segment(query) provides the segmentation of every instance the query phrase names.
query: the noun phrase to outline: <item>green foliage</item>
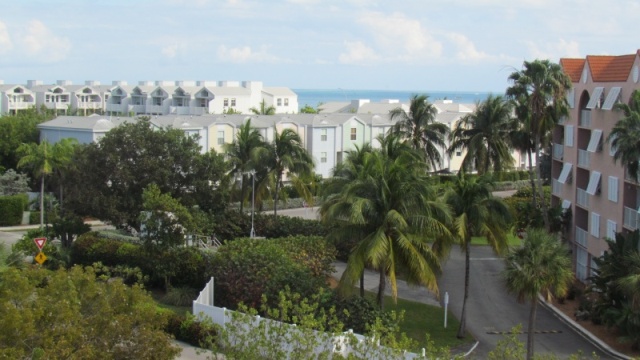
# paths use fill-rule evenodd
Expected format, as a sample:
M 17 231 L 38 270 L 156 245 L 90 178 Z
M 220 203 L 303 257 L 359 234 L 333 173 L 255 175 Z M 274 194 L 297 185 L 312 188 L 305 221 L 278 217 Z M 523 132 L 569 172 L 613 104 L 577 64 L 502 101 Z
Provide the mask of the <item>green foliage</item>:
M 56 221 L 58 217 L 56 211 L 52 210 L 44 212 L 44 221 L 45 223 L 49 223 L 53 221 Z M 40 211 L 30 211 L 29 216 L 29 224 L 39 224 L 40 222 Z
M 327 303 L 331 306 L 324 305 L 327 310 L 333 307 L 336 309 L 336 316 L 343 325 L 345 329 L 350 329 L 359 334 L 366 334 L 375 325 L 377 320 L 380 319 L 385 328 L 394 329 L 397 325 L 397 323 L 390 313 L 380 310 L 369 297 L 351 296 L 342 298 L 334 294 Z
M 28 199 L 26 194 L 17 194 L 19 195 L 4 196 L 0 196 L 0 226 L 6 226 L 21 225 L 23 212 L 26 208 L 28 203 Z
M 65 212 L 60 216 L 50 220 L 52 223 L 52 227 L 51 234 L 61 240 L 61 245 L 65 248 L 70 248 L 72 243 L 78 235 L 91 231 L 91 227 L 84 223 L 83 219 L 76 215 L 69 212 Z
M 158 313 L 154 302 L 140 286 L 128 287 L 120 281 L 97 276 L 93 268 L 75 267 L 69 270 L 59 270 L 54 272 L 33 268 L 23 270 L 11 269 L 1 274 L 0 287 L 0 303 L 13 305 L 0 307 L 0 316 L 4 324 L 0 330 L 0 358 L 16 359 L 37 357 L 41 358 L 116 359 L 128 358 L 143 359 L 172 359 L 179 354 L 179 349 L 173 345 L 169 336 L 163 332 L 167 317 Z
M 319 108 L 315 108 L 307 104 L 305 104 L 301 109 L 300 107 L 299 113 L 314 114 L 316 114 L 320 112 L 322 110 L 318 107 Z
M 211 343 L 214 339 L 216 334 L 214 327 L 208 322 L 199 322 L 194 315 L 187 313 L 186 316 L 180 316 L 174 313 L 172 313 L 169 318 L 165 331 L 174 336 L 176 340 L 182 341 L 195 346 L 201 347 Z
M 0 196 L 14 195 L 28 192 L 30 190 L 29 183 L 29 179 L 26 174 L 16 173 L 14 169 L 10 169 L 3 173 L 0 177 Z
M 8 115 L 0 116 L 0 165 L 6 169 L 16 169 L 19 158 L 16 149 L 23 143 L 36 143 L 39 139 L 39 131 L 36 125 L 54 118 L 54 114 L 48 111 L 41 111 L 37 109 L 30 109 L 25 111 L 21 111 L 16 115 Z
M 161 193 L 160 188 L 155 184 L 151 184 L 143 190 L 142 198 L 144 211 L 140 214 L 141 236 L 144 244 L 149 248 L 166 248 L 178 246 L 184 244 L 186 234 L 193 228 L 192 217 L 186 208 L 177 200 L 173 198 L 169 194 Z
M 188 287 L 170 287 L 167 292 L 162 301 L 167 304 L 177 306 L 190 306 L 193 302 L 198 296 L 199 291 L 195 289 Z
M 260 307 L 263 294 L 272 299 L 277 299 L 277 295 L 285 286 L 289 286 L 293 292 L 301 294 L 305 297 L 315 293 L 318 289 L 326 287 L 325 266 L 327 260 L 314 258 L 310 249 L 305 256 L 296 255 L 297 259 L 292 256 L 296 251 L 293 243 L 297 240 L 280 240 L 238 239 L 226 243 L 218 249 L 214 256 L 211 272 L 216 279 L 215 283 L 216 305 L 221 307 L 234 308 L 241 302 L 255 308 Z M 316 264 L 316 271 L 321 275 L 316 275 L 308 268 L 306 264 Z M 300 251 L 304 251 L 305 247 L 300 247 Z

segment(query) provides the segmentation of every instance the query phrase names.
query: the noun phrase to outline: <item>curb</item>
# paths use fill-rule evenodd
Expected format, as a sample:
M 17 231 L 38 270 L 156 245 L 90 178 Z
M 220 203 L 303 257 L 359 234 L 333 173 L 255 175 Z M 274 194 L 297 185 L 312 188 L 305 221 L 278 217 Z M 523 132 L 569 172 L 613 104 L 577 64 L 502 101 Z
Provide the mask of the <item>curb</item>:
M 574 331 L 580 335 L 599 349 L 610 356 L 613 359 L 632 360 L 633 358 L 618 352 L 605 343 L 561 311 L 556 308 L 553 304 L 546 302 L 544 298 L 540 295 L 537 296 L 540 304 L 551 312 Z
M 14 226 L 0 227 L 0 231 L 6 232 L 17 231 L 29 230 L 41 228 L 39 224 L 35 224 L 33 225 L 20 225 Z M 106 225 L 105 223 L 99 220 L 92 220 L 88 221 L 85 221 L 85 224 L 92 226 L 101 226 Z M 43 226 L 47 226 L 51 227 L 51 224 L 46 224 Z

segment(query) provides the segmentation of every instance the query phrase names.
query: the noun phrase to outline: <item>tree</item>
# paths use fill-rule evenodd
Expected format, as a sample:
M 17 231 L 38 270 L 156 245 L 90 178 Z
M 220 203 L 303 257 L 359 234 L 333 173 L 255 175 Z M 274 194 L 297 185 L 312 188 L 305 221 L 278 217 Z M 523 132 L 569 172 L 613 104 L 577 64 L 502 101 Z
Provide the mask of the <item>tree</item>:
M 468 170 L 475 167 L 480 175 L 490 171 L 501 171 L 512 167 L 514 162 L 510 152 L 511 148 L 509 141 L 512 108 L 509 102 L 505 101 L 501 96 L 490 95 L 485 101 L 479 103 L 474 113 L 462 117 L 457 123 L 450 135 L 451 144 L 448 150 L 449 156 L 457 151 L 466 150 L 466 154 L 461 165 Z
M 508 78 L 512 85 L 506 89 L 506 95 L 510 98 L 526 105 L 522 107 L 516 107 L 517 115 L 523 122 L 528 121 L 529 129 L 532 135 L 534 152 L 536 159 L 537 179 L 541 181 L 540 154 L 542 149 L 547 149 L 550 144 L 550 133 L 560 118 L 568 114 L 568 105 L 565 93 L 572 88 L 571 80 L 563 71 L 561 66 L 548 60 L 535 60 L 531 62 L 525 61 L 522 70 L 514 72 Z M 547 206 L 543 200 L 542 204 L 545 227 L 549 230 L 550 224 Z M 538 180 L 538 194 L 542 195 L 542 184 Z
M 0 195 L 4 196 L 17 195 L 15 194 L 25 193 L 30 190 L 29 185 L 29 179 L 27 175 L 15 172 L 12 168 L 3 173 L 0 177 Z
M 536 175 L 534 168 L 532 157 L 532 154 L 534 150 L 533 135 L 530 130 L 530 117 L 525 99 L 521 96 L 514 100 L 513 101 L 515 112 L 518 116 L 511 118 L 511 129 L 509 135 L 509 141 L 514 148 L 522 153 L 526 153 L 529 164 L 529 176 L 532 190 L 531 205 L 531 209 L 537 209 L 537 198 Z
M 568 290 L 570 284 L 574 278 L 570 256 L 568 251 L 559 240 L 544 230 L 529 228 L 527 232 L 527 236 L 522 247 L 512 250 L 506 257 L 506 266 L 504 273 L 507 289 L 517 295 L 519 301 L 529 300 L 531 304 L 528 327 L 527 348 L 527 360 L 533 359 L 534 349 L 535 323 L 538 296 L 541 295 L 549 302 L 553 296 L 564 296 Z
M 98 277 L 93 268 L 74 267 L 69 270 L 59 270 L 54 272 L 38 268 L 10 269 L 0 273 L 0 316 L 3 320 L 3 325 L 0 329 L 0 358 L 21 359 L 30 358 L 121 359 L 173 359 L 181 352 L 172 342 L 171 337 L 162 331 L 167 318 L 159 312 L 154 302 L 141 286 L 127 287 L 121 280 Z
M 324 103 L 321 102 L 319 103 L 318 104 L 316 108 L 315 108 L 310 105 L 306 104 L 301 108 L 299 112 L 302 113 L 313 114 L 317 114 L 321 112 L 323 110 L 319 107 Z
M 614 157 L 614 161 L 620 161 L 623 165 L 627 166 L 629 173 L 637 182 L 640 168 L 639 164 L 640 154 L 640 92 L 636 89 L 632 94 L 629 104 L 620 103 L 615 105 L 615 109 L 621 111 L 624 116 L 616 123 L 608 137 L 607 140 L 615 150 Z
M 241 176 L 241 186 L 240 211 L 243 212 L 244 203 L 246 199 L 246 190 L 249 178 L 248 172 L 252 170 L 255 171 L 255 165 L 257 158 L 259 149 L 265 146 L 264 140 L 259 131 L 251 126 L 251 119 L 248 119 L 239 129 L 233 142 L 229 144 L 224 144 L 224 149 L 228 160 L 232 167 L 232 172 L 237 175 Z
M 76 146 L 78 146 L 77 140 L 73 138 L 64 138 L 57 142 L 53 147 L 55 165 L 52 172 L 57 175 L 59 188 L 59 198 L 60 206 L 63 207 L 63 186 L 66 182 L 66 178 L 69 171 L 69 167 L 74 165 L 72 161 Z
M 32 143 L 20 145 L 17 151 L 21 156 L 21 157 L 17 165 L 20 168 L 26 168 L 30 169 L 35 177 L 40 179 L 40 226 L 44 226 L 44 211 L 45 213 L 44 202 L 45 177 L 52 173 L 54 165 L 54 153 L 50 145 L 47 140 L 42 140 L 40 144 Z
M 508 208 L 501 199 L 494 197 L 491 192 L 492 186 L 490 177 L 470 178 L 463 171 L 458 174 L 451 188 L 445 195 L 445 201 L 450 207 L 454 217 L 453 225 L 456 238 L 465 254 L 465 275 L 464 296 L 459 328 L 457 336 L 462 339 L 466 334 L 466 305 L 469 294 L 471 241 L 473 237 L 484 236 L 494 251 L 499 254 L 505 253 L 508 247 L 507 240 L 508 225 L 512 219 Z
M 445 148 L 445 137 L 449 133 L 449 129 L 447 125 L 436 121 L 437 110 L 435 106 L 428 101 L 428 96 L 424 95 L 414 95 L 410 101 L 409 113 L 400 107 L 390 111 L 390 116 L 392 121 L 397 120 L 397 123 L 393 126 L 392 131 L 408 141 L 414 149 L 419 150 L 424 154 L 424 159 L 428 164 L 432 170 L 436 170 L 436 165 L 441 163 L 440 149 Z
M 262 101 L 259 108 L 254 107 L 250 108 L 251 112 L 257 115 L 273 115 L 277 112 L 276 111 L 275 107 L 271 105 L 266 105 L 266 104 L 265 100 L 262 100 Z
M 141 232 L 141 237 L 147 249 L 155 248 L 162 249 L 184 245 L 185 236 L 192 227 L 193 220 L 191 215 L 187 209 L 177 200 L 165 193 L 161 193 L 160 188 L 155 184 L 149 184 L 143 191 L 142 198 L 144 211 L 140 214 Z
M 20 156 L 16 151 L 22 143 L 36 143 L 39 139 L 39 132 L 37 125 L 43 122 L 54 118 L 56 116 L 50 111 L 45 111 L 33 108 L 22 111 L 15 115 L 8 115 L 0 116 L 0 167 L 7 169 L 16 169 Z
M 186 136 L 183 131 L 175 129 L 153 129 L 148 121 L 139 120 L 135 123 L 126 123 L 111 130 L 97 143 L 85 145 L 76 152 L 74 160 L 75 165 L 68 179 L 68 188 L 74 190 L 67 193 L 67 208 L 80 215 L 96 217 L 110 222 L 119 227 L 128 226 L 140 231 L 139 215 L 143 208 L 142 194 L 145 188 L 154 182 L 162 193 L 168 194 L 188 208 L 198 205 L 202 211 L 219 211 L 224 208 L 228 198 L 227 174 L 228 166 L 221 155 L 211 152 L 202 154 L 197 138 Z
M 437 292 L 436 274 L 440 271 L 440 261 L 447 247 L 443 245 L 449 237 L 447 226 L 449 214 L 446 204 L 436 201 L 435 191 L 427 180 L 424 169 L 426 164 L 414 161 L 420 156 L 408 147 L 396 146 L 402 143 L 392 134 L 392 139 L 383 142 L 383 149 L 363 155 L 362 175 L 344 186 L 340 192 L 327 196 L 321 208 L 322 222 L 335 224 L 332 236 L 342 238 L 354 237 L 359 240 L 349 257 L 346 270 L 340 281 L 341 290 L 349 290 L 361 276 L 365 266 L 369 264 L 380 273 L 377 301 L 382 309 L 387 276 L 389 278 L 393 298 L 397 300 L 396 273 L 401 270 L 410 284 L 422 285 Z
M 312 157 L 302 145 L 302 139 L 294 130 L 286 128 L 279 132 L 275 130 L 274 140 L 264 148 L 260 150 L 260 162 L 264 163 L 268 170 L 268 177 L 275 186 L 274 197 L 274 217 L 277 217 L 277 208 L 280 190 L 283 184 L 283 178 L 285 171 L 290 179 L 303 175 L 309 175 L 313 170 L 314 166 Z

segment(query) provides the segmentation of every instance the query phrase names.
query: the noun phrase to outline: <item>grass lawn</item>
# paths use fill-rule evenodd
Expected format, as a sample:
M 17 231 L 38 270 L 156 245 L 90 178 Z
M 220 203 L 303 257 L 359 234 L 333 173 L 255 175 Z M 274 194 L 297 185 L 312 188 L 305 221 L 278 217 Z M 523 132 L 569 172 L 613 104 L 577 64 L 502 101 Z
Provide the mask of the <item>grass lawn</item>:
M 469 337 L 461 340 L 456 337 L 459 322 L 449 310 L 446 330 L 444 327 L 444 308 L 437 307 L 421 303 L 398 298 L 397 304 L 394 304 L 392 297 L 385 295 L 385 311 L 389 312 L 394 311 L 399 312 L 404 310 L 404 321 L 400 324 L 402 332 L 419 343 L 419 347 L 411 350 L 418 352 L 422 347 L 426 347 L 426 341 L 425 334 L 428 333 L 431 339 L 437 347 L 447 347 L 452 349 L 461 345 L 469 343 L 474 340 Z M 374 299 L 376 294 L 367 291 L 367 295 Z
M 508 234 L 507 237 L 509 247 L 516 246 L 520 246 L 521 244 L 521 240 L 516 236 L 512 234 Z M 488 243 L 485 237 L 473 237 L 471 243 L 472 246 L 484 246 L 488 245 Z

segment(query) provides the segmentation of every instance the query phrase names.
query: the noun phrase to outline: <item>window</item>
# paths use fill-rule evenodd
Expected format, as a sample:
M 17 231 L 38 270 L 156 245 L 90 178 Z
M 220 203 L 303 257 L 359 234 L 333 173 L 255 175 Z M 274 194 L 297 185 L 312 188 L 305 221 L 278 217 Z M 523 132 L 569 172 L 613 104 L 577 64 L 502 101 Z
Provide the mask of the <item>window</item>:
M 617 136 L 612 136 L 609 140 L 610 145 L 609 154 L 610 156 L 614 156 L 617 149 L 613 146 L 613 142 L 616 137 Z
M 571 88 L 567 93 L 567 100 L 569 107 L 570 108 L 574 108 L 575 98 L 575 88 Z
M 218 145 L 222 145 L 224 144 L 224 140 L 225 134 L 224 136 L 224 131 L 218 131 L 217 143 Z
M 601 108 L 603 110 L 611 110 L 619 98 L 621 87 L 612 87 L 608 93 L 608 94 L 605 101 Z
M 289 106 L 289 100 L 288 98 L 284 98 L 284 106 Z
M 327 152 L 321 152 L 320 161 L 322 163 L 326 163 L 327 161 Z
M 563 211 L 567 212 L 566 211 L 570 210 L 571 206 L 571 201 L 564 199 L 561 206 L 563 210 Z
M 560 176 L 558 179 L 558 183 L 565 184 L 571 177 L 571 172 L 572 164 L 570 163 L 564 163 L 563 166 Z
M 350 137 L 351 140 L 353 141 L 357 140 L 357 128 L 351 128 Z
M 224 98 L 223 102 L 223 106 L 226 107 L 230 106 L 229 105 L 229 100 L 228 98 Z
M 281 106 L 282 104 L 282 100 L 283 99 L 279 98 L 277 100 L 277 106 Z
M 597 171 L 592 171 L 590 175 L 590 177 L 588 185 L 586 192 L 591 195 L 595 195 L 599 190 L 600 186 L 600 181 L 601 173 Z
M 587 105 L 586 106 L 587 109 L 593 109 L 597 107 L 600 103 L 600 100 L 603 93 L 604 89 L 603 87 L 595 87 L 591 97 Z
M 599 227 L 600 215 L 592 211 L 591 216 L 591 235 L 597 238 L 601 237 L 600 236 L 600 229 Z
M 597 129 L 597 130 L 592 131 L 589 143 L 587 149 L 588 152 L 594 153 L 598 150 L 600 142 L 602 135 L 602 130 Z
M 617 226 L 616 222 L 615 222 L 611 220 L 607 220 L 607 231 L 606 236 L 608 239 L 615 240 L 615 235 Z
M 459 151 L 456 151 L 455 155 L 457 156 L 461 156 L 462 152 L 461 154 L 461 151 L 457 150 Z
M 231 98 L 231 106 L 234 107 L 236 106 L 236 98 Z
M 618 179 L 617 177 L 609 176 L 608 179 L 608 199 L 613 202 L 618 202 Z
M 321 141 L 327 141 L 327 134 L 328 130 L 325 128 L 323 129 L 321 129 Z
M 567 125 L 565 128 L 565 145 L 569 147 L 573 147 L 573 130 L 574 126 L 572 125 Z

